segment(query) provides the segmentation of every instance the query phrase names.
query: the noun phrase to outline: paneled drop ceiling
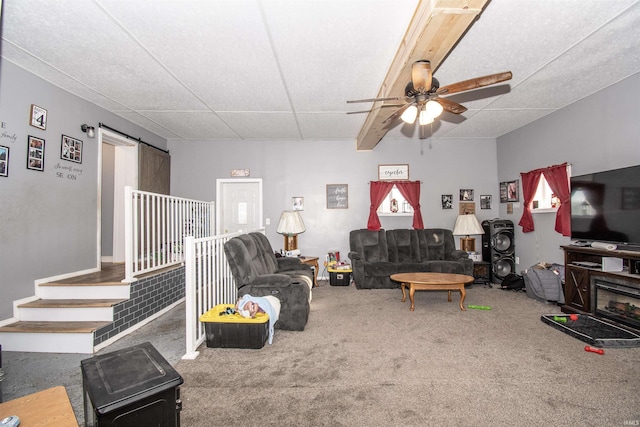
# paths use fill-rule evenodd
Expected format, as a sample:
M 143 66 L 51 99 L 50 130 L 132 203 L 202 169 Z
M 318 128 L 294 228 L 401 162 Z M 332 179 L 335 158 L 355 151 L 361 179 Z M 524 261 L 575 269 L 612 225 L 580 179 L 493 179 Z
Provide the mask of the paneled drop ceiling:
M 415 125 L 396 124 L 388 129 L 364 124 L 378 114 L 366 112 L 374 105 L 345 103 L 350 99 L 404 95 L 395 92 L 421 43 L 429 45 L 436 76 L 442 85 L 502 71 L 513 71 L 513 79 L 505 84 L 450 96 L 469 110 L 460 116 L 444 113 L 426 132 L 425 137 L 496 138 L 560 109 L 640 71 L 640 0 L 396 0 L 265 0 L 261 1 L 135 0 L 3 0 L 1 57 L 84 99 L 94 103 L 169 140 L 265 140 L 344 140 L 347 146 L 363 150 L 374 149 L 379 140 L 400 139 L 420 137 Z M 437 31 L 425 31 L 430 40 L 417 40 L 415 22 L 420 19 L 428 25 L 438 15 L 454 11 L 450 19 L 468 19 L 470 27 L 458 42 L 451 21 Z M 382 118 L 394 109 L 382 108 Z M 450 53 L 437 56 L 442 49 Z

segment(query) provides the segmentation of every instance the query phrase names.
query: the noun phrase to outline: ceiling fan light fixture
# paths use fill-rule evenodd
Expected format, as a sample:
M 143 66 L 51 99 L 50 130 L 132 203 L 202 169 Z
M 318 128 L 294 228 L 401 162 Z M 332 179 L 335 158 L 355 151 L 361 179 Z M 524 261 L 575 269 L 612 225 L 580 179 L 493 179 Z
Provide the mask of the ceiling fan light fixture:
M 428 111 L 427 111 L 423 109 L 420 113 L 419 118 L 419 124 L 421 125 L 425 125 L 433 123 L 434 119 L 434 117 L 429 116 Z
M 425 108 L 425 110 L 426 114 L 430 117 L 435 118 L 441 115 L 443 111 L 443 108 L 441 104 L 436 101 L 430 100 L 426 103 Z
M 414 105 L 410 105 L 404 112 L 401 116 L 401 118 L 405 123 L 412 124 L 415 122 L 417 115 L 417 107 Z

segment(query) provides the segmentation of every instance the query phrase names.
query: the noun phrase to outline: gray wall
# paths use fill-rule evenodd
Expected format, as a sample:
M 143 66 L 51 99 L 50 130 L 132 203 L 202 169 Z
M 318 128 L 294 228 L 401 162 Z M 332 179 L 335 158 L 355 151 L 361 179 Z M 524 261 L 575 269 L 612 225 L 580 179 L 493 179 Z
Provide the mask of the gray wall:
M 272 221 L 266 228 L 267 235 L 275 251 L 283 247 L 283 237 L 275 232 L 281 211 L 291 209 L 293 196 L 304 196 L 304 210 L 302 214 L 307 230 L 297 238 L 302 254 L 323 257 L 329 251 L 338 250 L 345 260 L 349 249 L 349 230 L 366 228 L 370 204 L 369 181 L 377 179 L 378 164 L 409 164 L 410 179 L 422 181 L 421 202 L 424 227 L 453 228 L 457 216 L 459 189 L 474 188 L 477 215 L 480 221 L 498 216 L 498 190 L 495 139 L 429 140 L 408 139 L 404 140 L 384 140 L 371 152 L 356 152 L 353 140 L 337 141 L 322 141 L 186 142 L 169 142 L 172 159 L 171 187 L 173 195 L 204 200 L 216 200 L 216 178 L 230 178 L 231 169 L 248 167 L 252 178 L 263 178 L 264 216 Z M 326 209 L 326 184 L 348 184 L 349 196 L 348 209 Z M 411 227 L 412 217 L 389 218 L 381 217 L 382 226 L 387 229 Z M 494 202 L 491 210 L 479 210 L 479 198 L 481 194 L 491 194 Z M 453 210 L 442 210 L 441 205 L 441 194 L 453 194 L 455 202 Z M 481 243 L 478 238 L 477 250 Z
M 9 176 L 0 178 L 0 321 L 13 316 L 12 301 L 34 295 L 34 280 L 95 268 L 97 264 L 98 137 L 89 140 L 79 128 L 84 122 L 97 128 L 100 122 L 166 149 L 166 141 L 99 107 L 62 90 L 6 61 L 0 60 L 0 120 L 4 127 L 0 129 L 0 144 L 10 148 Z M 45 139 L 45 154 L 44 171 L 26 170 L 28 134 Z M 84 141 L 81 164 L 60 159 L 62 134 Z M 28 125 L 31 103 L 48 110 L 48 121 L 45 131 Z
M 497 140 L 498 181 L 522 180 L 519 173 L 568 161 L 572 166 L 572 175 L 579 175 L 640 164 L 640 79 L 639 73 L 619 83 L 502 137 Z M 555 214 L 534 214 L 535 232 L 522 233 L 522 228 L 517 225 L 522 215 L 522 202 L 511 215 L 506 213 L 506 204 L 500 204 L 500 217 L 513 220 L 516 230 L 515 238 L 516 252 L 520 259 L 519 271 L 541 262 L 563 262 L 563 253 L 559 246 L 570 243 L 570 239 L 554 231 Z

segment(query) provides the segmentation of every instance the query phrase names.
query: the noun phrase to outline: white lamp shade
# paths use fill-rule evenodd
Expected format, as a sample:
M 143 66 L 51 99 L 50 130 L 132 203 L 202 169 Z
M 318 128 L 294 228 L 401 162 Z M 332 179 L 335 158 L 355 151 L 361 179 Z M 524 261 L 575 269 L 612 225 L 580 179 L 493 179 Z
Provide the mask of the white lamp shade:
M 301 216 L 298 211 L 284 211 L 281 215 L 278 226 L 276 232 L 280 234 L 287 235 L 296 235 L 302 233 L 306 230 L 304 223 Z
M 419 123 L 421 125 L 426 125 L 432 123 L 433 123 L 434 119 L 433 117 L 429 116 L 427 111 L 424 110 L 420 112 Z
M 417 107 L 414 105 L 410 105 L 404 112 L 401 116 L 401 119 L 406 123 L 407 123 L 411 124 L 415 122 L 417 115 Z
M 441 104 L 435 101 L 431 100 L 426 103 L 425 108 L 426 113 L 428 117 L 435 118 L 439 116 L 443 112 L 443 108 Z
M 466 235 L 464 236 L 473 235 L 484 234 L 484 230 L 474 214 L 466 214 L 464 215 L 460 215 L 457 217 L 453 232 L 454 235 Z

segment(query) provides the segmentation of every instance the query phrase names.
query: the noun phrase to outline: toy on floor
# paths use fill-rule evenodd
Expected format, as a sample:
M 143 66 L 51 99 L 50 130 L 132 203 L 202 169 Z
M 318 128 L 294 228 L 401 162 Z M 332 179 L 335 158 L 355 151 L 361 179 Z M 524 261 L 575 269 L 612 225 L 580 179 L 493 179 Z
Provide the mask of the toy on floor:
M 553 319 L 554 321 L 562 323 L 566 323 L 567 321 L 567 317 L 565 316 L 554 316 Z
M 604 354 L 604 350 L 603 349 L 599 349 L 591 347 L 587 345 L 588 346 L 585 346 L 584 350 L 590 352 L 596 353 L 602 355 Z
M 577 321 L 578 319 L 578 315 L 576 314 L 570 314 L 569 318 L 570 318 L 571 321 Z
M 20 422 L 20 420 L 18 416 L 10 416 L 0 420 L 0 426 L 5 427 L 15 427 L 19 426 Z
M 491 310 L 491 308 L 490 306 L 474 305 L 467 305 L 467 307 L 471 309 L 486 310 Z

